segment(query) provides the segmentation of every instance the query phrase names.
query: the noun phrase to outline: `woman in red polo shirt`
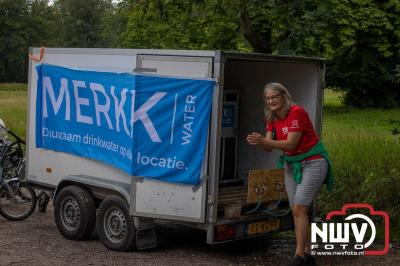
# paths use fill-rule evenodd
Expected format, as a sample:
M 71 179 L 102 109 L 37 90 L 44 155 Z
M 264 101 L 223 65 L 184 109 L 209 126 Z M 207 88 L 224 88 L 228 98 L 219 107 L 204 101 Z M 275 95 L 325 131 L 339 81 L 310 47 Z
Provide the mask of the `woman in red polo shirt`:
M 257 145 L 268 151 L 275 149 L 283 150 L 283 154 L 280 158 L 280 164 L 282 167 L 285 161 L 285 184 L 295 224 L 296 244 L 296 253 L 294 259 L 289 265 L 311 265 L 315 264 L 315 260 L 310 254 L 310 232 L 308 212 L 311 205 L 318 192 L 326 179 L 327 175 L 329 176 L 328 184 L 330 190 L 332 183 L 332 176 L 328 175 L 329 161 L 327 154 L 314 129 L 310 119 L 306 111 L 300 106 L 293 103 L 290 95 L 286 88 L 280 83 L 268 83 L 264 90 L 264 101 L 265 105 L 264 112 L 267 123 L 266 128 L 267 133 L 265 137 L 255 131 L 247 136 L 247 140 L 250 145 Z

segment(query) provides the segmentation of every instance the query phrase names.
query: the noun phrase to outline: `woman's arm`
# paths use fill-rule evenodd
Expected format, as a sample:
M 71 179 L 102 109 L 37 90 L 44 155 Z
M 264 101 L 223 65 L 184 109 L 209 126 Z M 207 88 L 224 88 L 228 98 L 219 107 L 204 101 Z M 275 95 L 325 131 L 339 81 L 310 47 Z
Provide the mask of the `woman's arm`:
M 251 145 L 257 145 L 264 149 L 267 152 L 269 152 L 273 150 L 273 147 L 270 146 L 264 143 L 263 142 L 264 139 L 266 139 L 272 140 L 272 132 L 268 131 L 267 130 L 266 136 L 265 138 L 260 134 L 256 132 L 253 132 L 247 136 L 247 142 Z
M 302 135 L 302 132 L 289 132 L 286 140 L 274 140 L 266 138 L 265 137 L 262 141 L 262 145 L 265 145 L 273 148 L 280 149 L 286 151 L 290 151 L 295 149 L 298 145 Z
M 302 135 L 302 132 L 289 132 L 286 140 L 273 140 L 272 138 L 272 134 L 271 132 L 267 132 L 267 134 L 265 138 L 260 134 L 256 132 L 252 132 L 254 133 L 247 135 L 247 140 L 250 145 L 257 145 L 261 147 L 266 151 L 270 152 L 273 148 L 280 149 L 286 151 L 290 151 L 295 149 L 299 143 L 300 140 Z
M 270 146 L 266 144 L 261 144 L 260 146 L 267 152 L 269 152 L 273 150 L 273 147 Z M 268 131 L 267 131 L 265 139 L 273 140 L 272 139 L 272 132 Z

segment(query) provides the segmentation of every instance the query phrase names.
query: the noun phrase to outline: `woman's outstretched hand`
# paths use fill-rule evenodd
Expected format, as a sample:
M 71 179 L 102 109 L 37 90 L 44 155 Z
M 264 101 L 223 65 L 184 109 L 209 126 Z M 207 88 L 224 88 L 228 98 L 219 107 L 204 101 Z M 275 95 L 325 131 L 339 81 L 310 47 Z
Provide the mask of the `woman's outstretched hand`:
M 264 137 L 260 134 L 256 132 L 253 132 L 247 136 L 247 142 L 251 145 L 259 145 L 263 143 Z

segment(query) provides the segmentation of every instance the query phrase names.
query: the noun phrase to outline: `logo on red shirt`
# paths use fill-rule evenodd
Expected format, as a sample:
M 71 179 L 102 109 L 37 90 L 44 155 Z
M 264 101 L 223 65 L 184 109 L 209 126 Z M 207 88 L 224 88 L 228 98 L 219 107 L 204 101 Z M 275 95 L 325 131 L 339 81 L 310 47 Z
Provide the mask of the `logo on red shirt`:
M 292 120 L 292 123 L 291 127 L 294 128 L 299 128 L 299 124 L 298 120 Z

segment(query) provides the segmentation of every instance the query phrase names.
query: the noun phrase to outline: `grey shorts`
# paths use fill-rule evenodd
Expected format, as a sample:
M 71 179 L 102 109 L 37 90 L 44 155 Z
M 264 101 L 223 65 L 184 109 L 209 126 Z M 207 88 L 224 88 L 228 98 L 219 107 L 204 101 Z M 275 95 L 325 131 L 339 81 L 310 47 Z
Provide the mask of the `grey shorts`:
M 289 201 L 289 206 L 298 205 L 310 206 L 324 182 L 327 174 L 328 169 L 328 165 L 324 157 L 319 159 L 305 161 L 301 162 L 302 176 L 302 180 L 300 184 L 296 183 L 292 174 L 292 170 L 290 166 L 286 164 L 285 167 L 285 184 L 288 195 Z

